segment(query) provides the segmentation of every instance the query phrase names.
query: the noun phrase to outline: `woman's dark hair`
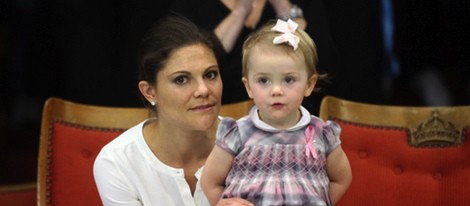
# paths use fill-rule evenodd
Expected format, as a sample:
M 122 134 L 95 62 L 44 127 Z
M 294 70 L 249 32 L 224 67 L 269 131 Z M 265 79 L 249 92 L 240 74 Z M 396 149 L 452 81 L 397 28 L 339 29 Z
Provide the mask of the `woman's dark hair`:
M 139 46 L 137 59 L 138 65 L 138 74 L 139 81 L 146 81 L 153 86 L 156 82 L 156 76 L 165 66 L 172 53 L 178 49 L 187 46 L 197 44 L 203 44 L 213 51 L 219 63 L 224 52 L 222 45 L 216 36 L 211 32 L 206 31 L 196 25 L 188 19 L 180 15 L 171 15 L 162 18 L 152 25 L 145 35 Z M 146 106 L 150 106 L 147 101 L 143 101 Z

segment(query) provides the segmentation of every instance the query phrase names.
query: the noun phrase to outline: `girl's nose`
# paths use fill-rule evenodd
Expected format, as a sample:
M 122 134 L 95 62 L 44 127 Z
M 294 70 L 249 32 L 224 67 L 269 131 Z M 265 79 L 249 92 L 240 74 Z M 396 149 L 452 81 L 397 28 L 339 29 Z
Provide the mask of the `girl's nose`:
M 271 96 L 281 96 L 283 95 L 283 91 L 281 85 L 277 84 L 274 84 L 271 91 Z

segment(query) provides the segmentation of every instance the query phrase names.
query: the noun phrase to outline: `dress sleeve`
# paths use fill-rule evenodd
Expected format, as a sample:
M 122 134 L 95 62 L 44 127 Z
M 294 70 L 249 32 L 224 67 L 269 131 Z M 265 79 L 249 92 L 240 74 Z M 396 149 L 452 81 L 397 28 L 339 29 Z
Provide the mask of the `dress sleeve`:
M 341 128 L 340 128 L 339 124 L 333 121 L 327 120 L 329 121 L 326 121 L 323 127 L 323 136 L 325 143 L 326 141 L 327 148 L 326 153 L 327 155 L 341 144 L 340 136 L 341 132 Z
M 239 153 L 242 144 L 241 143 L 241 138 L 238 125 L 237 124 L 236 120 L 235 120 L 231 118 L 224 118 L 220 123 L 217 130 L 216 139 L 216 145 L 234 156 Z

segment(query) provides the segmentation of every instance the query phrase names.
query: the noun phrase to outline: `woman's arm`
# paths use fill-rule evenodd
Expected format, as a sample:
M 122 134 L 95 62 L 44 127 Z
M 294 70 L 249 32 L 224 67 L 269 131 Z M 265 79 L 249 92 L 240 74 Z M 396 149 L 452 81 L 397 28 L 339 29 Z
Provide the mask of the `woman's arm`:
M 232 164 L 233 156 L 219 147 L 220 146 L 215 146 L 206 161 L 201 178 L 201 186 L 211 205 L 216 205 L 220 198 L 223 191 L 225 187 L 225 180 L 231 168 Z
M 275 11 L 277 15 L 277 17 L 281 17 L 286 16 L 289 14 L 291 9 L 293 5 L 290 1 L 291 0 L 269 0 L 270 5 L 271 4 Z M 292 19 L 292 20 L 296 22 L 300 26 L 297 28 L 304 30 L 307 26 L 307 22 L 306 20 L 303 16 L 298 18 Z
M 228 7 L 232 7 L 231 11 L 217 26 L 214 30 L 214 32 L 221 42 L 226 52 L 230 52 L 233 48 L 244 26 L 244 22 L 251 12 L 252 8 L 252 0 L 236 0 L 234 5 L 227 5 Z
M 288 0 L 269 0 L 270 4 L 271 4 L 275 11 L 278 16 L 284 16 L 288 15 L 291 7 L 292 7 L 292 3 Z
M 329 194 L 333 205 L 335 205 L 341 198 L 350 186 L 352 179 L 352 174 L 350 166 L 348 159 L 346 155 L 340 146 L 339 146 L 331 152 L 328 156 L 326 166 L 328 176 L 330 180 L 329 189 Z

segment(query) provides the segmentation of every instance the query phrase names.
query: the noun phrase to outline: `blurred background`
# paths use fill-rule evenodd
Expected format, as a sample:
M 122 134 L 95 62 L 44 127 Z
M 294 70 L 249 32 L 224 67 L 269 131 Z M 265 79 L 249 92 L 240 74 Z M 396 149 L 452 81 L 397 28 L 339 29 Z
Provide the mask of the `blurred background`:
M 82 0 L 78 1 L 40 0 L 1 0 L 0 5 L 0 166 L 0 184 L 11 184 L 36 180 L 37 157 L 42 106 L 48 97 L 55 96 L 82 103 L 110 106 L 135 107 L 141 106 L 137 88 L 136 65 L 136 52 L 139 41 L 149 26 L 167 13 L 171 1 Z M 329 31 L 339 55 L 337 68 L 330 69 L 332 76 L 331 84 L 327 85 L 321 95 L 333 95 L 356 101 L 385 104 L 420 106 L 470 105 L 470 40 L 470 5 L 468 0 L 389 0 L 392 10 L 384 10 L 384 0 L 361 0 L 351 1 L 329 0 L 323 1 Z M 385 36 L 383 14 L 392 11 L 393 35 L 391 44 L 393 49 L 391 54 L 385 40 L 391 38 Z

